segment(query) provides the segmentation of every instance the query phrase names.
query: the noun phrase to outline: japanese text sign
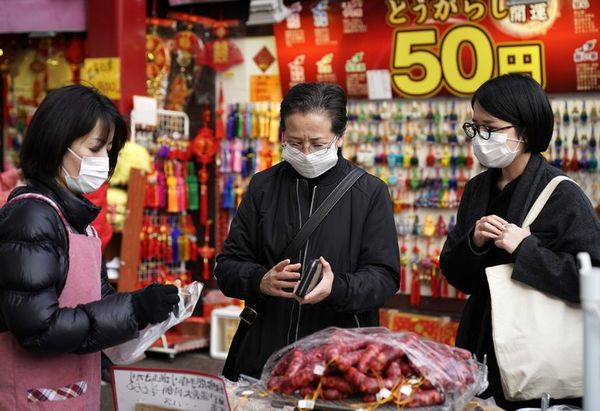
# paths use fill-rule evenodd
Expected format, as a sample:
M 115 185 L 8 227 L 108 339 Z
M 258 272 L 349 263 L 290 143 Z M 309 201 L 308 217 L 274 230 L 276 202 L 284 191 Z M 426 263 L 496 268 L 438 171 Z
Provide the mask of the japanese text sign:
M 510 73 L 525 73 L 531 75 L 550 92 L 600 91 L 600 68 L 598 60 L 600 3 L 587 0 L 360 0 L 335 1 L 321 0 L 316 3 L 306 3 L 301 11 L 275 26 L 282 86 L 285 91 L 296 83 L 307 81 L 335 82 L 345 87 L 350 96 L 367 96 L 367 70 L 390 70 L 391 84 L 395 94 L 408 97 L 427 97 L 439 94 L 470 95 L 485 81 L 495 76 Z
M 91 85 L 111 100 L 120 100 L 120 58 L 86 58 L 81 72 L 81 79 L 84 84 L 87 83 Z
M 221 378 L 198 372 L 186 370 L 169 370 L 122 367 L 113 367 L 113 397 L 116 411 L 136 411 L 136 406 L 143 405 L 161 407 L 171 409 L 194 410 L 230 411 L 225 384 Z

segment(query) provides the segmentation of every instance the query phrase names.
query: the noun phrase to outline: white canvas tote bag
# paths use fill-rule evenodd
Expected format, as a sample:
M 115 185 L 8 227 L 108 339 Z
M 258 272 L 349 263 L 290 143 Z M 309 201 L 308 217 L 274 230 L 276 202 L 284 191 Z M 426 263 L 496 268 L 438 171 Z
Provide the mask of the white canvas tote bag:
M 503 390 L 506 398 L 512 400 L 539 399 L 545 391 L 555 398 L 581 397 L 583 393 L 583 322 L 581 306 L 569 303 L 541 292 L 523 283 L 511 279 L 513 267 L 512 263 L 485 268 L 491 297 L 492 324 L 494 347 L 500 371 Z M 536 218 L 559 183 L 565 180 L 574 181 L 562 175 L 552 179 L 540 194 L 525 218 L 522 228 L 529 227 Z

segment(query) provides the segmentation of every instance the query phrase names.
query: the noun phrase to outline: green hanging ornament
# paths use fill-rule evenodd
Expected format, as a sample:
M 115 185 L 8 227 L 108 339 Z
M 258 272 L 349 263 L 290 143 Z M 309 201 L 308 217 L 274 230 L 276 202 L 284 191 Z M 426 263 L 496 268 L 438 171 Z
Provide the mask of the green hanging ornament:
M 195 168 L 195 165 L 193 161 L 188 161 L 187 173 L 186 180 L 186 187 L 188 195 L 188 210 L 195 211 L 199 209 L 199 198 L 198 179 Z

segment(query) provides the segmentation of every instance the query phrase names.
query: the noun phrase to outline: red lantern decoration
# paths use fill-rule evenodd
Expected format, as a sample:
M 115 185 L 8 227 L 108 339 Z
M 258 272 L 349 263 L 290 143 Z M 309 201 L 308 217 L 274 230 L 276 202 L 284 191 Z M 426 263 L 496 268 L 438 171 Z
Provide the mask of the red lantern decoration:
M 78 84 L 80 83 L 80 67 L 83 62 L 84 56 L 84 44 L 82 39 L 78 36 L 74 35 L 70 39 L 64 51 L 64 55 L 70 66 L 71 71 L 72 75 L 72 79 L 73 83 Z
M 201 165 L 201 168 L 198 174 L 200 185 L 200 222 L 204 227 L 205 231 L 204 236 L 204 242 L 203 246 L 198 248 L 199 255 L 203 257 L 204 262 L 203 267 L 203 273 L 202 277 L 205 281 L 209 279 L 209 261 L 214 255 L 215 249 L 209 246 L 210 236 L 209 232 L 212 221 L 208 219 L 208 192 L 209 172 L 206 166 L 213 161 L 218 149 L 217 142 L 212 131 L 209 126 L 210 118 L 210 110 L 206 109 L 204 113 L 204 126 L 200 129 L 195 137 L 192 141 L 190 147 L 191 151 Z

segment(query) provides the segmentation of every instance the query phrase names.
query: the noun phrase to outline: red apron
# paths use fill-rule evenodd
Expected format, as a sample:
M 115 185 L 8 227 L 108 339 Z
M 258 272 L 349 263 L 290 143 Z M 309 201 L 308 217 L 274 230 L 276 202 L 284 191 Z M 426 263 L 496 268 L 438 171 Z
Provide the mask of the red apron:
M 83 410 L 98 411 L 100 407 L 100 353 L 82 354 L 72 354 L 38 353 L 26 350 L 21 347 L 10 331 L 0 333 L 0 355 L 2 367 L 0 371 L 0 410 Z M 58 299 L 59 307 L 74 307 L 78 305 L 100 300 L 101 296 L 100 274 L 101 270 L 101 242 L 92 228 L 92 236 L 83 235 L 73 232 L 61 210 L 51 199 L 38 194 L 28 193 L 16 197 L 10 201 L 25 199 L 38 199 L 46 202 L 54 208 L 63 222 L 68 233 L 69 255 L 69 266 L 65 285 Z

